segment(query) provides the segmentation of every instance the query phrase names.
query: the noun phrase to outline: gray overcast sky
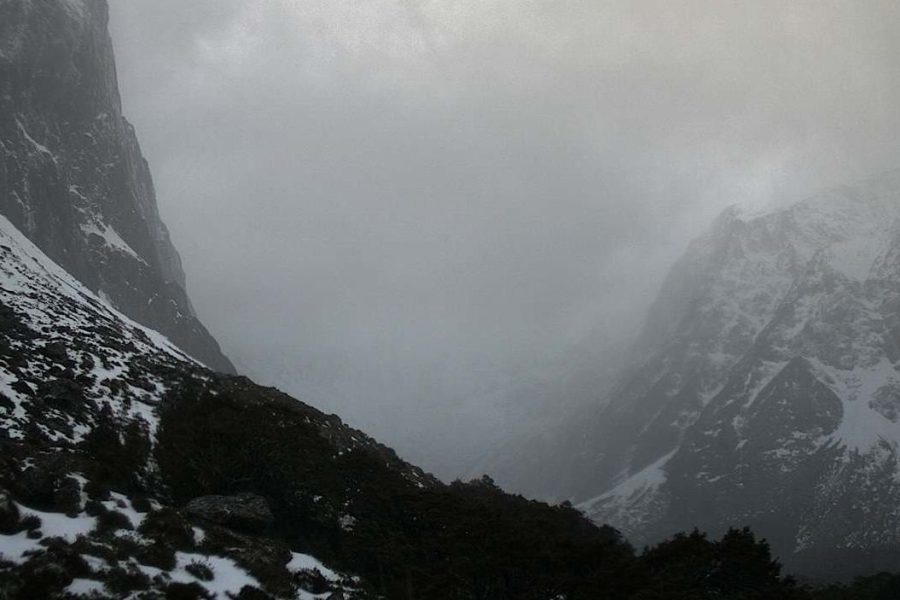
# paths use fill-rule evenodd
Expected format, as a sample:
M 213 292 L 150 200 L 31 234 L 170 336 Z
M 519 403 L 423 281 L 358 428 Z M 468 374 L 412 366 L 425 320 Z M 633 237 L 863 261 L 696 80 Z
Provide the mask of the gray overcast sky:
M 560 359 L 568 346 L 593 331 L 617 339 L 633 327 L 674 255 L 726 205 L 796 199 L 820 188 L 900 166 L 900 3 L 890 1 L 551 0 L 112 0 L 112 28 L 126 113 L 135 124 L 155 175 L 161 210 L 182 253 L 197 310 L 243 370 L 343 416 L 445 474 L 457 466 L 436 459 L 463 441 L 476 452 L 498 434 L 512 382 Z

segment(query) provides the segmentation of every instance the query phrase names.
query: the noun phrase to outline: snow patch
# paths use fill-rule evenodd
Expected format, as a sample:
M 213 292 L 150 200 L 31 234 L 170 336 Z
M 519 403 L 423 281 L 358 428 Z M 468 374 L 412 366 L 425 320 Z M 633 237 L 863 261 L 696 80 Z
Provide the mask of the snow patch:
M 76 596 L 91 596 L 95 595 L 100 596 L 105 596 L 104 584 L 98 581 L 87 579 L 76 578 L 72 582 L 66 589 L 66 593 Z
M 20 120 L 16 117 L 16 121 L 18 128 L 23 136 L 39 153 L 47 155 L 56 163 L 56 156 L 45 146 L 36 141 L 29 133 Z
M 313 557 L 308 555 L 296 553 L 292 553 L 292 559 L 287 565 L 287 569 L 292 572 L 307 570 L 309 571 L 318 570 L 325 578 L 331 582 L 340 582 L 340 577 L 338 574 L 324 566 L 320 561 Z
M 91 532 L 96 526 L 97 522 L 96 518 L 83 514 L 73 518 L 61 513 L 51 513 L 39 511 L 19 505 L 20 515 L 25 516 L 35 516 L 41 519 L 40 530 L 45 537 L 58 537 L 64 539 L 68 542 L 73 542 L 80 536 L 84 536 Z
M 811 360 L 817 371 L 818 378 L 833 390 L 841 400 L 843 412 L 843 418 L 837 430 L 828 437 L 843 444 L 850 449 L 865 453 L 871 450 L 881 442 L 886 442 L 895 448 L 900 442 L 900 422 L 893 422 L 872 406 L 878 391 L 887 386 L 900 384 L 900 374 L 888 358 L 884 358 L 874 366 L 846 371 L 829 368 L 818 361 Z
M 7 536 L 0 535 L 0 558 L 18 564 L 26 562 L 29 554 L 44 550 L 40 540 L 48 538 L 61 538 L 68 542 L 73 542 L 80 536 L 86 535 L 96 527 L 96 519 L 85 515 L 72 518 L 62 514 L 54 513 L 47 513 L 27 508 L 17 504 L 22 517 L 35 516 L 41 519 L 40 531 L 42 535 L 42 539 L 30 539 L 25 532 Z
M 678 450 L 676 448 L 645 468 L 629 477 L 604 494 L 584 502 L 580 506 L 586 507 L 606 501 L 613 498 L 620 498 L 626 500 L 630 500 L 642 495 L 648 491 L 657 488 L 666 482 L 665 466 Z
M 86 235 L 97 235 L 104 241 L 107 246 L 131 256 L 143 263 L 147 264 L 145 260 L 110 226 L 106 226 L 95 223 L 80 226 L 82 230 Z
M 228 599 L 232 593 L 235 597 L 245 585 L 262 589 L 261 583 L 238 565 L 234 560 L 227 558 L 197 554 L 176 552 L 177 566 L 169 573 L 172 581 L 184 583 L 197 583 L 203 586 L 217 598 Z M 195 562 L 202 564 L 210 568 L 214 577 L 212 581 L 207 582 L 198 579 L 187 571 L 186 567 Z

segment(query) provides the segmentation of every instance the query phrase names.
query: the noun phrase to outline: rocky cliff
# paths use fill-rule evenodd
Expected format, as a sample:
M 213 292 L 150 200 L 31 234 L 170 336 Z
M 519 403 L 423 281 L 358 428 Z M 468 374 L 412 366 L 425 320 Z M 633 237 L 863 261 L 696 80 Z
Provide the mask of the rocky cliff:
M 0 4 L 0 212 L 53 259 L 86 286 L 133 319 L 160 332 L 192 356 L 214 369 L 230 372 L 234 368 L 195 314 L 188 297 L 180 258 L 159 215 L 151 176 L 132 127 L 122 115 L 112 46 L 107 29 L 108 11 L 105 0 L 3 0 Z

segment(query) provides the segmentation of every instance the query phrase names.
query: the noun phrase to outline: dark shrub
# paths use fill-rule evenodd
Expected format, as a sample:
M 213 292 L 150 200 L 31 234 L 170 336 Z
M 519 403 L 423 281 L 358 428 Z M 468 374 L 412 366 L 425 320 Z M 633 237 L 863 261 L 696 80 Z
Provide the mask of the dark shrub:
M 214 573 L 211 567 L 205 563 L 197 561 L 193 561 L 185 567 L 186 571 L 198 579 L 204 581 L 212 581 L 214 578 Z
M 174 569 L 177 563 L 176 556 L 176 552 L 173 547 L 161 542 L 155 542 L 149 545 L 140 547 L 136 553 L 136 558 L 141 564 L 157 568 L 166 571 Z
M 199 584 L 195 583 L 180 583 L 176 582 L 168 585 L 165 592 L 165 596 L 166 600 L 211 600 L 215 597 Z
M 150 512 L 144 519 L 138 530 L 140 534 L 151 539 L 164 542 L 174 547 L 185 550 L 194 548 L 194 537 L 193 528 L 182 516 L 179 512 L 171 508 L 164 507 L 160 510 Z

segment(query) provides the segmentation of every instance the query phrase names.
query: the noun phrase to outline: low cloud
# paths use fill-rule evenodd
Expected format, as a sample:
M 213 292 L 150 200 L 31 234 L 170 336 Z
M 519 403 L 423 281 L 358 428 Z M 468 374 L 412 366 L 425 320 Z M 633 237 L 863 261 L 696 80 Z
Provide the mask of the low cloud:
M 537 0 L 391 1 L 231 0 L 131 0 L 111 6 L 125 110 L 135 123 L 156 177 L 162 212 L 184 257 L 197 310 L 243 369 L 344 417 L 449 474 L 464 458 L 437 466 L 433 456 L 449 453 L 461 438 L 482 449 L 516 405 L 513 382 L 563 368 L 567 349 L 584 338 L 627 339 L 677 253 L 726 205 L 787 201 L 900 164 L 900 31 L 900 7 L 894 2 L 785 2 L 725 3 L 711 0 L 568 2 Z M 597 361 L 619 346 L 597 348 Z

